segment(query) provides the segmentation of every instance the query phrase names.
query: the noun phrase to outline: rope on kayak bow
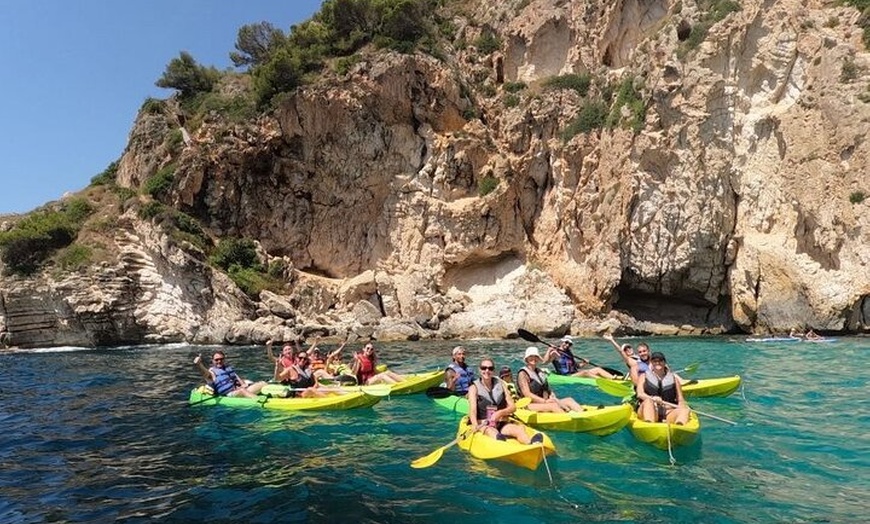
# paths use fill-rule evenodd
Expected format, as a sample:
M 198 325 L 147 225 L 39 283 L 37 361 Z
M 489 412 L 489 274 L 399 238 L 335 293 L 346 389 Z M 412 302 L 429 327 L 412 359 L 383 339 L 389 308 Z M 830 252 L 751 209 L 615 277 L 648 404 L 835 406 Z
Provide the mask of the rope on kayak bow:
M 571 505 L 573 509 L 579 509 L 579 505 L 569 500 L 562 495 L 560 491 L 556 486 L 554 482 L 553 478 L 546 456 L 546 451 L 543 442 L 541 442 L 540 447 L 543 459 L 550 483 L 551 487 L 552 487 L 559 498 L 565 502 Z
M 667 430 L 668 450 L 670 465 L 673 466 L 676 464 L 676 460 L 672 453 L 671 430 L 671 425 L 670 421 L 669 421 L 666 416 Z

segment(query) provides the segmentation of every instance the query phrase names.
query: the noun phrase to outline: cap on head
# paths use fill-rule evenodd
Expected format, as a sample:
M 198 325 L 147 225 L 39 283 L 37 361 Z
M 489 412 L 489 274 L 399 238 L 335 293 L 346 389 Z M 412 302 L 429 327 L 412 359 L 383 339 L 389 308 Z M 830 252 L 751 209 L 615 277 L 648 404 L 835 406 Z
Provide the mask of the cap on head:
M 454 357 L 461 353 L 465 353 L 465 348 L 462 346 L 457 346 L 453 348 L 452 353 Z
M 500 370 L 499 373 L 499 377 L 511 376 L 512 372 L 511 368 L 507 366 L 503 366 Z
M 541 357 L 537 347 L 531 346 L 525 350 L 524 359 L 525 360 L 527 360 L 532 357 L 536 357 L 540 359 Z
M 561 338 L 561 342 L 571 344 L 569 345 L 573 345 L 573 339 L 570 335 L 566 335 Z
M 650 357 L 650 360 L 661 360 L 666 362 L 666 359 L 664 354 L 660 352 L 653 352 Z

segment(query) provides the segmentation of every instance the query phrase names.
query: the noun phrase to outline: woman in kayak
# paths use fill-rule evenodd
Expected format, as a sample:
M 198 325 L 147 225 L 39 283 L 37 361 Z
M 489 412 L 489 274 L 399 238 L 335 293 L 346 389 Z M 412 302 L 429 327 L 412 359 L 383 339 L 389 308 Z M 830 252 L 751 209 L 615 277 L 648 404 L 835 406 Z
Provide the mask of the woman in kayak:
M 545 376 L 537 366 L 542 361 L 537 347 L 531 346 L 526 349 L 524 356 L 525 367 L 521 368 L 517 374 L 518 388 L 521 395 L 531 399 L 528 409 L 532 411 L 562 413 L 566 411 L 582 412 L 584 408 L 572 398 L 559 399 L 551 389 Z
M 362 353 L 355 352 L 353 355 L 352 369 L 357 379 L 357 383 L 361 385 L 386 384 L 395 384 L 405 379 L 405 377 L 388 370 L 380 373 L 377 372 L 377 359 L 373 345 L 369 343 L 364 346 Z
M 211 368 L 206 368 L 203 363 L 201 355 L 196 356 L 193 362 L 198 368 L 201 374 L 213 391 L 216 396 L 243 397 L 255 398 L 266 383 L 262 382 L 252 383 L 241 378 L 232 367 L 227 364 L 225 355 L 222 351 L 218 351 L 213 354 Z
M 649 371 L 641 375 L 636 387 L 637 399 L 641 402 L 637 412 L 642 419 L 648 422 L 661 422 L 665 421 L 681 425 L 686 423 L 689 418 L 689 409 L 685 401 L 679 381 L 676 376 L 669 368 L 664 354 L 660 352 L 654 352 L 650 357 L 650 364 Z
M 505 383 L 494 376 L 496 367 L 491 359 L 486 358 L 481 361 L 479 368 L 481 377 L 473 382 L 469 388 L 467 396 L 469 410 L 468 414 L 471 427 L 497 440 L 505 440 L 510 437 L 523 444 L 542 441 L 543 436 L 539 433 L 530 439 L 522 426 L 508 421 L 510 416 L 516 409 L 512 396 L 508 393 Z

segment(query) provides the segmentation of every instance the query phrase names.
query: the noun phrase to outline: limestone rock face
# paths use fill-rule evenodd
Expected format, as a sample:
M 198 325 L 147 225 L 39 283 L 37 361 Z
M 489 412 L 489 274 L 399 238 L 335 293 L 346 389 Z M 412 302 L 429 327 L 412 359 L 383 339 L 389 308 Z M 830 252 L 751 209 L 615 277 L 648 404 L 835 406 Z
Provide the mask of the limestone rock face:
M 280 258 L 288 264 L 286 291 L 262 294 L 258 306 L 248 302 L 223 274 L 208 269 L 196 256 L 170 246 L 153 227 L 133 217 L 117 242 L 124 249 L 119 264 L 84 277 L 1 282 L 0 327 L 19 345 L 185 340 L 242 343 L 313 335 L 416 339 L 438 337 L 505 337 L 521 327 L 548 335 L 621 330 L 642 333 L 780 332 L 799 327 L 834 332 L 865 332 L 870 324 L 870 211 L 868 176 L 870 172 L 870 56 L 861 41 L 857 10 L 817 0 L 741 1 L 739 10 L 711 19 L 708 2 L 653 0 L 594 2 L 535 0 L 528 2 L 478 2 L 454 20 L 457 32 L 447 58 L 366 51 L 345 75 L 330 74 L 285 96 L 274 112 L 246 124 L 209 120 L 196 130 L 179 154 L 164 137 L 180 125 L 173 112 L 140 114 L 119 169 L 119 183 L 135 188 L 172 160 L 175 166 L 174 186 L 164 201 L 197 218 L 213 235 L 255 238 L 265 260 Z M 586 109 L 600 101 L 609 111 L 588 131 L 567 133 Z M 547 87 L 553 76 L 588 74 L 590 91 Z M 499 36 L 500 50 L 484 55 L 475 43 L 488 32 Z

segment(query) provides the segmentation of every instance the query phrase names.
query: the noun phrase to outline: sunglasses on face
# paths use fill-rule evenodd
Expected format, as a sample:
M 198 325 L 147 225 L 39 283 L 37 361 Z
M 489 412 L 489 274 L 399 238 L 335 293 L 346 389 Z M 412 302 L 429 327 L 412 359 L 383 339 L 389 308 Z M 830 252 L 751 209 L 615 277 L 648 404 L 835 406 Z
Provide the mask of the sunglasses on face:
M 224 358 L 220 357 L 216 357 L 218 358 L 213 358 L 214 363 L 215 362 L 219 362 L 224 361 Z
M 494 371 L 496 367 L 492 366 L 485 366 L 481 365 L 480 368 L 480 370 L 485 371 Z

